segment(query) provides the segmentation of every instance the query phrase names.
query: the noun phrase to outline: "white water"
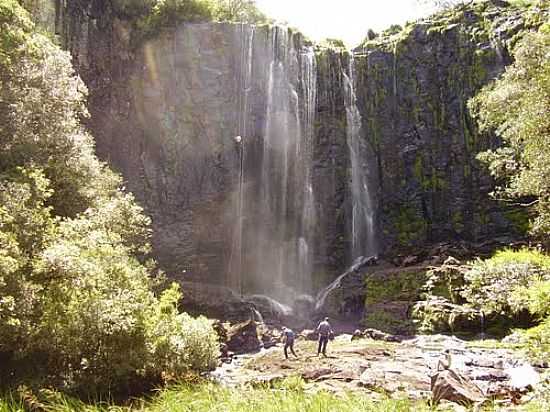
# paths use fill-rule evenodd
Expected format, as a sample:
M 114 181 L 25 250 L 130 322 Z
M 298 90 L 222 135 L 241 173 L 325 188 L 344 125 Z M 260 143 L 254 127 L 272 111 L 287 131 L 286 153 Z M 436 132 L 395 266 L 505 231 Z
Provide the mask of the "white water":
M 316 75 L 315 57 L 312 49 L 296 49 L 294 36 L 286 29 L 275 27 L 268 32 L 241 31 L 241 84 L 238 101 L 239 111 L 239 135 L 243 136 L 239 147 L 242 167 L 240 175 L 233 240 L 231 249 L 229 286 L 243 294 L 266 294 L 290 305 L 298 294 L 311 293 L 313 265 L 313 240 L 316 227 L 315 202 L 312 180 L 314 124 L 316 111 Z M 265 102 L 265 113 L 257 113 L 262 107 L 261 102 Z
M 249 94 L 251 89 L 252 71 L 252 55 L 255 29 L 254 26 L 242 24 L 240 27 L 241 47 L 241 58 L 242 66 L 240 72 L 240 92 L 238 95 L 238 105 L 240 109 L 238 119 L 238 129 L 235 138 L 238 153 L 239 169 L 237 209 L 237 223 L 233 235 L 233 239 L 231 247 L 231 253 L 228 268 L 228 286 L 242 295 L 243 291 L 243 287 L 241 275 L 243 267 L 242 257 L 243 241 L 243 222 L 245 215 L 244 170 L 247 140 L 242 138 L 242 136 L 247 136 L 248 130 Z
M 347 142 L 350 153 L 351 166 L 352 170 L 351 179 L 352 209 L 352 260 L 360 256 L 372 256 L 376 254 L 377 248 L 375 241 L 374 222 L 374 212 L 372 195 L 369 189 L 369 180 L 367 174 L 367 167 L 365 163 L 365 139 L 362 133 L 362 118 L 357 105 L 355 70 L 355 61 L 352 53 L 349 60 L 348 73 L 343 73 L 346 89 L 346 96 L 345 100 L 347 127 Z

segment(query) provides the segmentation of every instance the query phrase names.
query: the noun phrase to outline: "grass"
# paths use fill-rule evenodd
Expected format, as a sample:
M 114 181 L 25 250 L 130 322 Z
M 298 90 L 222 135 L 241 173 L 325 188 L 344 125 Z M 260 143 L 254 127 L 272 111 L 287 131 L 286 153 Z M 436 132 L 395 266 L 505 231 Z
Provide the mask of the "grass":
M 466 342 L 466 346 L 469 348 L 490 349 L 502 349 L 515 350 L 519 350 L 524 348 L 524 344 L 514 343 L 504 343 L 500 340 L 494 339 L 485 339 L 483 340 L 471 340 Z
M 319 412 L 354 412 L 358 411 L 371 412 L 424 412 L 448 409 L 433 409 L 425 402 L 386 399 L 375 401 L 366 395 L 350 394 L 337 395 L 322 391 L 315 393 L 305 392 L 295 377 L 278 384 L 276 389 L 266 388 L 251 388 L 229 389 L 211 382 L 205 382 L 198 384 L 181 384 L 159 391 L 149 399 L 137 399 L 129 406 L 118 406 L 110 404 L 86 404 L 79 400 L 57 393 L 52 393 L 39 401 L 39 410 L 50 412 L 165 412 Z M 22 403 L 14 395 L 0 397 L 0 412 L 22 412 L 31 409 L 24 409 Z

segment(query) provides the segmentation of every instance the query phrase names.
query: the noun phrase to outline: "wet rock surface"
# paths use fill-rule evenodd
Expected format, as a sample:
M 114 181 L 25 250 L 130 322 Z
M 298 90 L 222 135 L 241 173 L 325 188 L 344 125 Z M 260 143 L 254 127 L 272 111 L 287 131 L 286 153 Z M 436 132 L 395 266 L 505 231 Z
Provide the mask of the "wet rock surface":
M 258 336 L 258 331 L 256 322 L 250 319 L 249 321 L 237 324 L 230 327 L 227 334 L 227 349 L 236 353 L 244 353 L 257 351 L 263 346 Z
M 420 336 L 399 343 L 379 341 L 367 338 L 352 340 L 352 335 L 340 335 L 328 345 L 327 357 L 316 357 L 316 343 L 299 338 L 295 346 L 299 359 L 285 360 L 282 349 L 280 345 L 253 355 L 246 355 L 231 365 L 225 365 L 214 372 L 213 377 L 228 385 L 238 385 L 262 382 L 267 383 L 297 375 L 304 379 L 308 390 L 328 390 L 340 393 L 344 391 L 369 392 L 374 398 L 381 393 L 398 398 L 446 400 L 460 403 L 465 402 L 474 403 L 496 398 L 503 404 L 519 401 L 538 381 L 543 370 L 534 368 L 522 359 L 520 355 L 508 349 L 490 349 L 474 347 L 466 341 L 444 335 Z M 446 349 L 450 349 L 450 364 L 447 369 L 437 370 Z M 518 382 L 523 382 L 523 387 L 518 387 Z

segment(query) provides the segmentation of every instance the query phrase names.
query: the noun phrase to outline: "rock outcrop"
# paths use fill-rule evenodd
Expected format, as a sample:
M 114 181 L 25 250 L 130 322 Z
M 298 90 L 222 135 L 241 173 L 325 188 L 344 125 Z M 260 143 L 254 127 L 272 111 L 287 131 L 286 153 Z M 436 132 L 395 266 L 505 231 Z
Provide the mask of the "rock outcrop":
M 483 393 L 470 379 L 451 369 L 438 372 L 431 377 L 431 381 L 432 401 L 436 404 L 442 400 L 446 400 L 463 405 L 480 404 L 484 402 L 486 398 Z
M 247 353 L 257 351 L 262 347 L 262 343 L 258 335 L 258 331 L 256 322 L 252 320 L 234 325 L 228 330 L 228 338 L 226 344 L 229 351 L 239 354 L 240 353 Z

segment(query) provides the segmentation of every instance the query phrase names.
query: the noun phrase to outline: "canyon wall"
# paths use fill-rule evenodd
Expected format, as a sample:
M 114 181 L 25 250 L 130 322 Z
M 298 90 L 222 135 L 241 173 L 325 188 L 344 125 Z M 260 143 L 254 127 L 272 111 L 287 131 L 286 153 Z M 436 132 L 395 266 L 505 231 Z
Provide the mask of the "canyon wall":
M 480 242 L 491 237 L 518 234 L 525 228 L 525 217 L 513 209 L 508 210 L 488 198 L 494 183 L 475 158 L 476 153 L 499 143 L 494 136 L 481 136 L 466 107 L 469 97 L 501 73 L 510 61 L 510 48 L 522 30 L 537 26 L 549 10 L 529 14 L 504 2 L 489 2 L 450 12 L 381 34 L 353 52 L 312 47 L 300 34 L 283 28 L 213 23 L 186 23 L 138 43 L 131 22 L 117 15 L 109 0 L 52 1 L 36 12 L 45 27 L 57 33 L 60 43 L 72 53 L 76 69 L 89 87 L 89 126 L 95 136 L 98 155 L 123 174 L 127 185 L 152 218 L 154 255 L 168 275 L 223 284 L 255 294 L 288 288 L 304 293 L 319 288 L 358 255 L 372 253 L 395 255 L 446 241 Z M 370 218 L 372 236 L 363 235 Z

